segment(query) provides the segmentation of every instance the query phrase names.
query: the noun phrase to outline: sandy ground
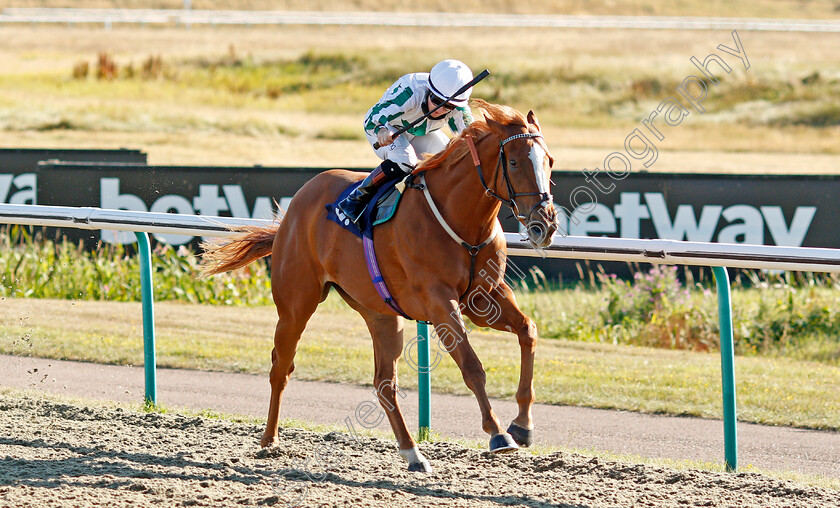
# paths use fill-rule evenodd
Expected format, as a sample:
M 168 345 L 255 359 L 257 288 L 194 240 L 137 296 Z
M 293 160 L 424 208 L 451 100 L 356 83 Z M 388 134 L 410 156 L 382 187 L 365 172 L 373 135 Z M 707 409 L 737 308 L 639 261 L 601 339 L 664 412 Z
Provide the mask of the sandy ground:
M 436 470 L 430 474 L 408 473 L 392 442 L 337 433 L 322 434 L 292 429 L 281 429 L 281 447 L 259 450 L 260 427 L 221 420 L 165 414 L 141 414 L 121 409 L 80 407 L 37 399 L 25 399 L 0 396 L 0 506 L 250 506 L 254 505 L 303 506 L 524 506 L 539 507 L 640 506 L 819 507 L 840 505 L 840 492 L 798 485 L 752 473 L 729 474 L 638 465 L 558 452 L 539 457 L 523 453 L 496 457 L 447 442 L 420 445 Z
M 722 465 L 724 457 L 724 436 L 722 420 L 657 415 L 569 406 L 535 404 L 535 445 L 554 449 L 600 451 L 634 460 L 639 456 L 688 465 L 700 463 Z M 0 355 L 0 385 L 91 401 L 140 403 L 144 393 L 144 368 Z M 840 481 L 840 433 L 741 423 L 737 428 L 738 466 L 742 471 L 772 471 L 785 474 L 816 475 Z M 248 415 L 264 422 L 269 391 L 267 376 L 177 369 L 157 369 L 157 400 L 171 411 L 208 409 L 226 414 Z M 373 399 L 371 388 L 349 384 L 302 381 L 293 378 L 284 394 L 281 418 L 301 420 L 346 429 L 346 418 L 353 420 L 356 408 Z M 481 429 L 478 409 L 474 397 L 432 393 L 432 430 L 446 440 L 463 439 L 486 443 L 488 438 Z M 417 433 L 418 399 L 416 391 L 407 390 L 400 404 L 411 431 Z M 492 399 L 493 408 L 504 423 L 518 413 L 516 403 L 509 399 Z M 372 428 L 387 436 L 392 435 L 387 420 Z

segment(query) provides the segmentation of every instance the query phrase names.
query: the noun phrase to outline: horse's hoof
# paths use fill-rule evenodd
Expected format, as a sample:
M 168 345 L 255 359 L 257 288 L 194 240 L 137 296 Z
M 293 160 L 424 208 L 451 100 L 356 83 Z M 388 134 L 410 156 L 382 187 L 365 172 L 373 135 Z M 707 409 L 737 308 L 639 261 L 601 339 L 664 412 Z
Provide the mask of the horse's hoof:
M 431 473 L 432 471 L 431 465 L 416 446 L 409 449 L 400 449 L 399 454 L 409 463 L 408 471 L 413 472 L 422 472 Z
M 512 422 L 508 428 L 507 431 L 518 445 L 524 447 L 528 447 L 532 444 L 533 440 L 533 430 L 523 428 Z
M 408 471 L 413 472 L 417 472 L 432 473 L 433 471 L 431 466 L 428 461 L 422 461 L 418 462 L 412 463 L 408 465 Z
M 499 453 L 508 453 L 519 449 L 519 447 L 509 433 L 505 432 L 492 436 L 490 440 L 489 451 L 494 454 Z
M 263 437 L 261 440 L 261 448 L 267 448 L 278 445 L 279 441 L 278 437 L 274 436 L 276 437 Z

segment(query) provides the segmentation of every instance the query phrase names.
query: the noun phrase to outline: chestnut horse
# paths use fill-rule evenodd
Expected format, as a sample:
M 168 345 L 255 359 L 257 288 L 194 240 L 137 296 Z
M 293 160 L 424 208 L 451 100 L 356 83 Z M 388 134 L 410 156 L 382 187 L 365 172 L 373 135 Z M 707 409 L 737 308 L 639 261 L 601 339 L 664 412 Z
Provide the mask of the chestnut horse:
M 483 430 L 490 435 L 490 452 L 509 451 L 531 443 L 533 391 L 533 367 L 537 334 L 535 324 L 518 308 L 511 290 L 504 280 L 506 243 L 497 219 L 503 201 L 526 228 L 531 243 L 540 248 L 549 244 L 556 227 L 556 217 L 549 189 L 550 168 L 553 163 L 533 111 L 524 115 L 511 108 L 477 100 L 472 103 L 482 110 L 484 119 L 475 121 L 441 152 L 421 162 L 414 174 L 424 176 L 406 188 L 395 217 L 375 229 L 375 248 L 383 277 L 398 305 L 410 317 L 431 322 L 444 349 L 450 353 L 479 404 Z M 279 317 L 275 332 L 270 375 L 271 394 L 267 422 L 261 444 L 264 448 L 278 443 L 278 416 L 282 395 L 294 366 L 294 356 L 304 327 L 331 287 L 364 318 L 372 336 L 375 362 L 374 384 L 403 455 L 412 471 L 432 470 L 409 432 L 396 398 L 397 362 L 403 350 L 403 318 L 381 299 L 368 275 L 361 239 L 327 219 L 326 204 L 333 203 L 345 188 L 366 175 L 357 172 L 330 170 L 315 176 L 296 193 L 281 221 L 266 227 L 242 227 L 229 243 L 205 246 L 205 274 L 215 274 L 238 268 L 271 254 L 272 293 Z M 474 324 L 517 334 L 521 350 L 521 371 L 516 397 L 520 411 L 506 433 L 493 411 L 485 390 L 486 372 L 469 342 L 462 315 L 468 316 Z M 478 161 L 469 153 L 472 142 Z

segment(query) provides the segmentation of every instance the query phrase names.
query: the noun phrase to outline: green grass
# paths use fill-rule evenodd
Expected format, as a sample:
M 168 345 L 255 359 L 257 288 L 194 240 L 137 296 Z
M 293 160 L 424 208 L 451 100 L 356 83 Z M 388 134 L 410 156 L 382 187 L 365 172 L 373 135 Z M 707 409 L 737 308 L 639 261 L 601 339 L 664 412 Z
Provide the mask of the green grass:
M 659 267 L 643 272 L 636 269 L 634 281 L 623 281 L 603 273 L 589 273 L 589 282 L 564 289 L 554 289 L 541 273 L 535 270 L 528 279 L 517 282 L 521 308 L 535 320 L 544 338 L 558 338 L 585 342 L 645 346 L 696 351 L 715 351 L 719 349 L 717 298 L 710 288 L 710 281 L 696 282 L 690 272 L 685 272 L 686 282 L 679 280 L 677 267 Z M 785 357 L 840 366 L 840 314 L 834 306 L 840 281 L 837 276 L 760 275 L 748 272 L 741 283 L 735 283 L 734 306 L 735 345 L 737 354 Z M 140 301 L 138 260 L 122 247 L 103 246 L 91 252 L 65 242 L 55 243 L 26 228 L 13 227 L 6 233 L 0 232 L 0 245 L 8 254 L 0 259 L 0 296 L 123 301 Z M 219 305 L 272 305 L 267 262 L 263 259 L 239 271 L 204 279 L 196 278 L 200 270 L 199 258 L 188 249 L 157 246 L 154 261 L 155 299 Z
M 636 272 L 637 278 L 631 282 L 600 275 L 601 282 L 594 287 L 581 284 L 562 290 L 524 292 L 517 297 L 521 308 L 538 323 L 543 337 L 612 344 L 625 344 L 697 351 L 719 351 L 719 322 L 717 295 L 710 281 L 694 282 L 691 278 L 685 283 L 677 279 L 677 268 L 655 268 L 649 273 Z M 745 356 L 763 356 L 813 361 L 840 367 L 840 313 L 836 310 L 837 292 L 840 287 L 838 277 L 788 273 L 783 276 L 746 272 L 747 276 L 733 283 L 732 302 L 736 353 Z
M 140 288 L 139 259 L 121 246 L 102 244 L 92 251 L 86 251 L 81 244 L 75 245 L 68 242 L 56 242 L 42 239 L 40 232 L 33 233 L 29 228 L 14 226 L 0 231 L 0 249 L 5 253 L 0 259 L 0 296 L 122 301 L 140 301 Z M 177 300 L 186 302 L 222 304 L 270 304 L 270 283 L 267 264 L 263 260 L 254 263 L 242 271 L 206 279 L 198 279 L 199 259 L 187 250 L 176 251 L 172 246 L 160 244 L 155 249 L 154 275 L 156 298 L 163 300 Z
M 718 354 L 549 339 L 540 341 L 537 352 L 535 385 L 539 402 L 715 418 L 721 418 L 720 359 Z M 137 365 L 142 363 L 142 323 L 139 303 L 66 301 L 37 299 L 5 299 L 0 320 L 0 352 L 20 355 Z M 225 307 L 159 301 L 155 307 L 157 326 L 157 354 L 159 366 L 267 374 L 275 316 L 274 307 Z M 788 359 L 755 356 L 735 359 L 739 415 L 741 421 L 822 429 L 840 430 L 840 367 Z M 332 295 L 312 318 L 298 348 L 295 376 L 302 379 L 372 384 L 373 356 L 368 333 L 361 318 Z M 513 397 L 518 379 L 519 348 L 514 336 L 475 330 L 469 336 L 487 371 L 487 391 L 494 397 Z M 431 375 L 435 392 L 469 394 L 453 361 L 440 352 L 442 359 Z M 410 367 L 401 359 L 399 384 L 415 389 L 417 380 Z M 406 330 L 406 343 L 414 331 Z

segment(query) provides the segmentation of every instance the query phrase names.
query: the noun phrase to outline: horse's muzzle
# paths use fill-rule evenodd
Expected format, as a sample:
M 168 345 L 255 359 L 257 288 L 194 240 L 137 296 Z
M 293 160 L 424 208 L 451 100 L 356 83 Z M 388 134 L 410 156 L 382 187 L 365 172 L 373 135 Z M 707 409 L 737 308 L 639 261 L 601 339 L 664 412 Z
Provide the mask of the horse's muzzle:
M 546 247 L 551 244 L 552 238 L 557 229 L 557 220 L 556 211 L 551 201 L 547 201 L 543 206 L 536 207 L 529 215 L 526 231 L 530 241 L 535 247 L 542 248 Z

